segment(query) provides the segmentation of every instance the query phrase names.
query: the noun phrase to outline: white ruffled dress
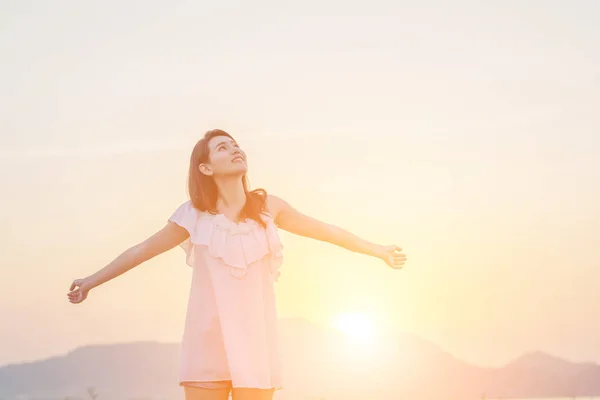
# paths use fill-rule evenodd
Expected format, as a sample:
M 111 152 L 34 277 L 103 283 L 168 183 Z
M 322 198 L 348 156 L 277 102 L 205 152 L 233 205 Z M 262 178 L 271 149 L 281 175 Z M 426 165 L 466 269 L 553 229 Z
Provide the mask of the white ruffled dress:
M 235 223 L 222 214 L 213 214 L 199 211 L 188 201 L 179 206 L 169 219 L 187 230 L 191 236 L 180 245 L 185 250 L 187 263 L 193 270 L 185 325 L 180 351 L 179 382 L 232 381 L 233 387 L 268 389 L 282 387 L 281 367 L 277 329 L 277 314 L 274 287 L 283 258 L 282 253 L 283 248 L 273 219 L 269 216 L 263 216 L 267 226 L 266 230 L 251 218 L 239 223 Z

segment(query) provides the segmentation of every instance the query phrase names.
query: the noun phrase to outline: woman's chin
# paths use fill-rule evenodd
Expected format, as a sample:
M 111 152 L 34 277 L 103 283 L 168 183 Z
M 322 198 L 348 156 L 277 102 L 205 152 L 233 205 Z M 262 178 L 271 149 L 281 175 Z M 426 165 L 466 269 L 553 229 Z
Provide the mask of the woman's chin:
M 236 172 L 241 175 L 245 175 L 248 171 L 248 169 L 244 164 L 243 168 L 241 165 L 240 167 L 236 169 Z
M 248 168 L 245 166 L 239 166 L 236 168 L 232 168 L 224 175 L 231 176 L 243 176 L 248 172 Z

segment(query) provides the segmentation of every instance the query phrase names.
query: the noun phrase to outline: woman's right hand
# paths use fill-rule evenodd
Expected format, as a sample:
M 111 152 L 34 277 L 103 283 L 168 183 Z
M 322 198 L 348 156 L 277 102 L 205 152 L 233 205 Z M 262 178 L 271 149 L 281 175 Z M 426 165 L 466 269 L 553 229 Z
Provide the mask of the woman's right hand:
M 183 227 L 169 220 L 168 223 L 159 231 L 144 241 L 126 250 L 105 267 L 93 274 L 83 279 L 75 279 L 71 285 L 70 291 L 67 295 L 70 302 L 74 304 L 80 303 L 86 299 L 89 291 L 93 288 L 99 286 L 150 259 L 180 244 L 189 237 L 188 231 Z
M 74 304 L 77 304 L 82 302 L 86 299 L 89 292 L 93 287 L 90 281 L 89 277 L 81 279 L 75 279 L 70 287 L 70 291 L 67 295 L 70 302 Z

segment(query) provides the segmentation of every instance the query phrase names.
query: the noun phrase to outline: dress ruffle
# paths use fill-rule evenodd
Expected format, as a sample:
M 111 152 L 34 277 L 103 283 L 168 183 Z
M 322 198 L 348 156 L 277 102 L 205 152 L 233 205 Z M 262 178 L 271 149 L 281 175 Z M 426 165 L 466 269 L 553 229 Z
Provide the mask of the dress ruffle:
M 196 246 L 204 246 L 212 257 L 219 260 L 226 266 L 230 268 L 231 275 L 237 278 L 242 278 L 246 276 L 248 268 L 268 256 L 272 276 L 276 281 L 279 277 L 283 259 L 283 246 L 280 240 L 274 220 L 270 215 L 261 215 L 266 224 L 264 229 L 257 221 L 250 219 L 237 223 L 230 220 L 223 214 L 212 214 L 195 209 L 189 201 L 180 206 L 171 217 L 170 220 L 185 228 L 191 236 L 179 245 L 186 253 L 186 264 L 191 267 L 195 266 Z

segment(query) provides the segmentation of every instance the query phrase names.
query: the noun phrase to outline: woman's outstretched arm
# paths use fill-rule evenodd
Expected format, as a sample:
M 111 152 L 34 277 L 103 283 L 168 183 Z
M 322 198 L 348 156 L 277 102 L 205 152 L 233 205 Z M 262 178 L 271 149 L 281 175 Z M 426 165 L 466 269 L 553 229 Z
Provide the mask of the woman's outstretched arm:
M 402 248 L 395 245 L 380 245 L 367 241 L 340 227 L 326 223 L 301 213 L 284 200 L 274 195 L 268 195 L 267 206 L 275 221 L 279 228 L 294 234 L 330 243 L 344 248 L 351 251 L 368 255 L 380 258 L 386 262 L 391 268 L 401 269 L 406 261 L 406 256 L 401 252 Z
M 93 274 L 81 279 L 75 279 L 71 285 L 67 295 L 71 303 L 79 303 L 86 299 L 88 292 L 92 289 L 130 270 L 148 260 L 182 243 L 189 235 L 188 231 L 184 228 L 170 221 L 168 221 L 164 227 L 153 235 L 142 242 L 126 250 L 107 265 Z

